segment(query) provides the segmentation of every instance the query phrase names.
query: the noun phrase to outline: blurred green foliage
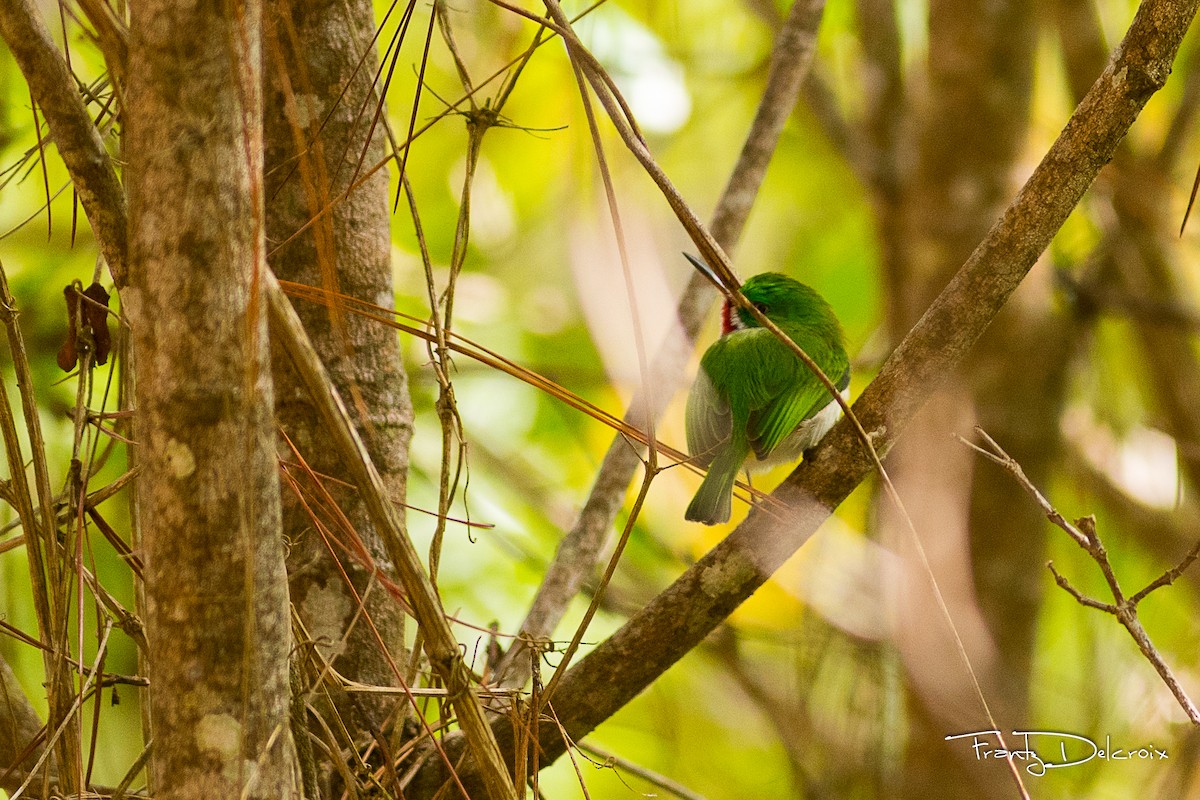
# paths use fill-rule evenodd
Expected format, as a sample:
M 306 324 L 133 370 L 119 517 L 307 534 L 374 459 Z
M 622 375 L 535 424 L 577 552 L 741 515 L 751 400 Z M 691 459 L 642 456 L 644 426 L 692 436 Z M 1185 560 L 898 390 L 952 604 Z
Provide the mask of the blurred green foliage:
M 875 780 L 897 769 L 906 734 L 897 657 L 883 643 L 845 634 L 800 588 L 816 569 L 867 570 L 855 546 L 874 530 L 873 489 L 867 485 L 838 510 L 836 524 L 848 543 L 823 560 L 803 552 L 732 618 L 742 665 L 776 702 L 794 710 L 812 773 L 795 775 L 768 706 L 736 676 L 719 642 L 705 644 L 588 739 L 713 798 L 812 796 L 829 776 L 858 775 L 827 796 L 868 796 Z M 638 380 L 625 287 L 585 116 L 562 44 L 551 40 L 531 60 L 503 112 L 506 124 L 487 133 L 473 190 L 471 242 L 457 294 L 455 330 L 620 415 Z M 613 432 L 553 398 L 460 356 L 453 376 L 468 443 L 469 481 L 451 514 L 495 526 L 474 532 L 450 525 L 439 581 L 447 610 L 470 624 L 515 633 L 558 543 L 585 498 Z M 703 217 L 711 211 L 733 165 L 763 87 L 773 31 L 751 2 L 640 3 L 612 1 L 578 23 L 578 30 L 626 92 L 662 167 Z M 884 293 L 874 207 L 850 164 L 802 103 L 789 123 L 734 258 L 741 275 L 782 270 L 815 286 L 836 308 L 858 360 L 851 391 L 859 393 L 891 346 L 881 331 Z M 1031 685 L 1034 722 L 1052 728 L 1175 749 L 1183 744 L 1182 714 L 1114 620 L 1081 608 L 1046 576 Z M 75 383 L 53 363 L 64 333 L 62 288 L 74 279 L 90 282 L 97 250 L 68 187 L 46 211 L 42 167 L 36 158 L 6 174 L 0 197 L 0 257 L 20 307 L 56 487 L 69 467 Z M 1139 476 L 1177 495 L 1173 445 L 1147 450 L 1137 433 L 1160 425 L 1128 321 L 1105 318 L 1090 332 L 1086 368 L 1075 371 L 1064 427 L 1108 439 L 1110 462 L 1142 459 Z M 683 523 L 682 510 L 699 479 L 680 468 L 659 475 L 601 613 L 585 640 L 598 642 L 726 533 Z M 678 252 L 693 248 L 660 196 L 603 121 L 603 137 L 635 270 L 649 276 L 640 304 L 647 325 L 670 318 L 690 268 Z M 414 141 L 407 163 L 440 289 L 445 285 L 464 173 L 467 128 L 461 115 L 450 114 Z M 434 380 L 425 343 L 401 334 L 417 415 L 408 498 L 417 508 L 436 509 L 441 451 Z M 469 4 L 451 11 L 457 38 L 476 82 L 517 56 L 532 37 L 533 25 L 493 5 Z M 1163 784 L 1174 765 L 1096 762 L 1028 781 L 1037 797 L 1124 797 Z M 820 30 L 819 68 L 851 121 L 863 108 L 862 59 L 852 3 L 830 3 Z M 1126 586 L 1143 586 L 1167 565 L 1127 531 L 1109 527 L 1107 511 L 1065 465 L 1047 492 L 1067 516 L 1094 512 Z M 1198 692 L 1194 580 L 1157 593 L 1143 609 L 1148 629 L 1186 684 Z M 1070 111 L 1056 40 L 1047 33 L 1040 50 L 1024 175 L 1060 130 Z M 115 784 L 140 750 L 136 691 L 121 689 L 119 706 L 102 708 L 95 778 Z M 19 164 L 36 140 L 27 91 L 8 53 L 0 50 L 0 169 Z M 426 278 L 404 201 L 392 221 L 398 310 L 428 317 Z M 24 550 L 0 553 L 0 619 L 34 633 Z M 1051 247 L 1050 260 L 1072 269 L 1102 237 L 1102 204 L 1085 200 Z M 416 125 L 424 124 L 463 92 L 446 49 L 436 37 Z M 403 140 L 413 100 L 421 35 L 411 33 L 402 48 L 389 101 L 389 124 Z M 130 573 L 94 531 L 83 560 L 124 604 L 134 605 Z M 578 758 L 592 798 L 612 798 L 657 791 L 638 778 Z M 1065 537 L 1051 531 L 1050 555 L 1084 592 L 1104 596 L 1100 573 Z M 1175 77 L 1147 108 L 1132 134 L 1137 142 L 1158 142 L 1179 104 L 1179 81 Z M 905 67 L 919 69 L 925 46 L 923 3 L 899 4 Z M 34 702 L 43 703 L 40 655 L 2 636 L 0 653 L 15 666 Z M 547 797 L 579 797 L 573 765 L 565 757 L 541 776 Z M 70 27 L 71 62 L 85 80 L 100 75 L 100 57 L 78 28 Z M 1132 18 L 1135 3 L 1107 0 L 1098 6 L 1112 42 Z M 132 675 L 137 669 L 132 644 L 117 633 L 106 665 L 110 671 Z M 683 449 L 682 395 L 660 423 L 659 437 Z M 1179 219 L 1191 175 L 1179 173 L 1165 202 Z M 412 511 L 409 531 L 427 549 L 434 518 Z M 44 180 L 55 193 L 68 181 L 51 147 Z M 102 509 L 119 532 L 128 527 L 124 495 Z M 123 472 L 119 446 L 91 486 L 100 487 Z M 482 634 L 461 626 L 468 653 L 482 653 Z M 568 639 L 587 601 L 579 599 L 559 633 Z M 10 354 L 2 349 L 4 387 L 15 402 Z M 95 613 L 89 602 L 81 628 L 94 650 Z M 429 8 L 420 7 L 411 31 L 423 31 Z M 1196 236 L 1189 230 L 1180 246 L 1195 256 Z M 1059 313 L 1071 313 L 1068 298 L 1054 294 Z M 1030 276 L 1051 291 L 1048 270 Z M 758 480 L 769 489 L 786 472 Z M 0 526 L 16 518 L 0 505 Z

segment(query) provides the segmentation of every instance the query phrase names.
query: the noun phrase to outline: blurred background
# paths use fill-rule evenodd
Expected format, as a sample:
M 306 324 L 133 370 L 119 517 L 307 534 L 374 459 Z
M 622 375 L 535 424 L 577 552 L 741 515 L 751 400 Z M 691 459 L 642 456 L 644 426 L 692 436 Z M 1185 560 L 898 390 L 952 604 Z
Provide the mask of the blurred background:
M 1097 565 L 1043 516 L 1011 476 L 959 443 L 979 425 L 1004 447 L 1067 519 L 1091 514 L 1127 595 L 1175 565 L 1196 542 L 1200 444 L 1196 220 L 1179 234 L 1199 160 L 1200 63 L 1194 34 L 1186 38 L 1171 79 L 1146 107 L 1123 146 L 961 370 L 947 379 L 886 462 L 925 547 L 960 638 L 1003 730 L 1063 731 L 1131 750 L 1154 745 L 1168 760 L 1093 760 L 1024 779 L 1034 798 L 1200 797 L 1196 730 L 1120 624 L 1056 588 L 1047 560 L 1089 597 L 1111 600 Z M 1126 0 L 973 3 L 966 0 L 830 0 L 821 21 L 816 59 L 733 258 L 740 276 L 780 270 L 818 289 L 841 317 L 854 363 L 851 393 L 855 397 L 1021 187 L 1127 29 L 1137 5 Z M 974 730 L 979 704 L 907 529 L 870 481 L 725 626 L 590 737 L 579 768 L 594 799 L 671 793 L 607 758 L 611 752 L 707 798 L 783 797 L 826 798 L 1017 796 L 1004 772 L 981 770 L 969 745 L 943 737 Z M 530 59 L 480 150 L 472 188 L 469 246 L 455 296 L 455 331 L 620 416 L 642 382 L 625 277 L 579 89 L 561 42 L 550 39 Z M 465 481 L 451 513 L 494 528 L 448 527 L 438 580 L 447 611 L 475 627 L 516 633 L 563 534 L 572 526 L 613 435 L 611 428 L 511 376 L 460 355 L 451 373 L 467 445 Z M 788 8 L 771 0 L 608 1 L 575 23 L 580 37 L 616 80 L 659 163 L 702 219 L 713 211 L 762 94 L 773 38 Z M 90 284 L 97 252 L 56 155 L 40 160 L 28 91 L 8 52 L 0 53 L 0 252 L 31 354 L 55 486 L 68 476 L 76 386 L 54 363 L 65 334 L 62 288 L 75 279 Z M 679 251 L 695 249 L 656 188 L 602 117 L 599 125 L 621 217 L 648 352 L 679 336 L 676 303 L 692 271 Z M 435 35 L 415 120 L 421 129 L 405 160 L 439 286 L 447 279 L 468 156 L 465 117 L 446 109 L 464 90 L 445 43 Z M 700 478 L 679 467 L 658 475 L 586 643 L 598 642 L 732 529 L 684 523 L 683 511 Z M 437 510 L 442 451 L 435 381 L 425 341 L 399 333 L 417 415 L 408 492 L 413 507 Z M 526 49 L 537 26 L 498 5 L 462 3 L 448 9 L 460 56 L 478 85 Z M 1188 691 L 1200 692 L 1196 572 L 1149 596 L 1139 611 L 1154 644 Z M 118 687 L 99 710 L 95 780 L 115 784 L 141 751 L 137 690 Z M 402 200 L 392 220 L 397 310 L 427 319 L 430 296 L 410 214 Z M 15 513 L 0 504 L 0 622 L 36 633 L 23 548 L 5 547 Z M 429 8 L 417 5 L 387 93 L 389 121 L 401 137 L 410 124 Z M 110 592 L 132 608 L 132 578 L 99 536 L 84 554 Z M 7 634 L 0 649 L 35 703 L 44 701 L 41 655 Z M 103 76 L 103 58 L 79 25 L 63 14 L 74 72 L 86 83 Z M 546 797 L 583 797 L 570 759 L 560 759 L 541 778 Z M 661 441 L 684 450 L 682 388 L 656 429 Z M 106 668 L 135 674 L 134 646 L 115 633 Z M 110 366 L 97 368 L 92 408 L 116 407 L 116 379 L 101 397 Z M 115 445 L 92 480 L 97 487 L 123 473 L 124 453 Z M 434 518 L 409 512 L 410 533 L 424 552 Z M 590 597 L 585 591 L 555 634 L 569 640 Z M 128 527 L 124 495 L 102 506 L 109 524 Z M 487 638 L 464 624 L 457 632 L 480 660 Z M 16 396 L 9 352 L 0 352 L 5 389 Z M 718 334 L 715 312 L 701 333 L 697 354 Z M 756 479 L 755 488 L 771 489 L 787 469 Z M 395 16 L 382 26 L 381 50 L 396 34 Z

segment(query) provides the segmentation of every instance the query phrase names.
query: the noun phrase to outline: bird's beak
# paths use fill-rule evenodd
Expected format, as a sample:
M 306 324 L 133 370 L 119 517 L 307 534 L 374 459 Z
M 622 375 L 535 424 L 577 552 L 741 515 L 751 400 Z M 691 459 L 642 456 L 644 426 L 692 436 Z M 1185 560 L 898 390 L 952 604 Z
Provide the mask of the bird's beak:
M 683 252 L 684 257 L 705 277 L 720 291 L 725 291 L 725 286 L 717 276 L 710 266 L 698 258 L 687 252 Z

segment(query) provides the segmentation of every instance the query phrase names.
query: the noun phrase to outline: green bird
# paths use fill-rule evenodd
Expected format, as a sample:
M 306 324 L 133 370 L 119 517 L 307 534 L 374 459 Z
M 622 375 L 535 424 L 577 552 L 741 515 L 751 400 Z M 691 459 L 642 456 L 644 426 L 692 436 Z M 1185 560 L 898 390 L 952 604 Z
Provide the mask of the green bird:
M 759 325 L 751 313 L 726 300 L 722 314 L 722 336 L 706 350 L 686 404 L 686 429 L 689 452 L 697 463 L 709 470 L 687 509 L 685 519 L 713 525 L 730 519 L 733 487 L 740 470 L 757 471 L 797 460 L 829 431 L 842 413 L 840 407 L 824 384 L 775 333 Z M 807 353 L 846 398 L 849 381 L 849 365 L 840 324 L 828 303 L 813 289 L 780 273 L 763 273 L 749 278 L 741 288 L 744 297 Z M 716 278 L 707 266 L 685 253 L 689 260 L 715 283 Z

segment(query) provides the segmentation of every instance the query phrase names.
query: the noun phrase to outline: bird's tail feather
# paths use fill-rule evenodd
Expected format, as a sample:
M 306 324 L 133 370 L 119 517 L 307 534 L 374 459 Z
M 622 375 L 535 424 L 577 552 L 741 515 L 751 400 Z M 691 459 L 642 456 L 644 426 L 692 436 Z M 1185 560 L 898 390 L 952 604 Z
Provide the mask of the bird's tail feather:
M 729 447 L 713 461 L 700 487 L 687 508 L 685 515 L 686 520 L 712 525 L 726 522 L 731 518 L 732 492 L 738 471 L 746 456 L 744 448 L 739 453 L 738 448 Z

